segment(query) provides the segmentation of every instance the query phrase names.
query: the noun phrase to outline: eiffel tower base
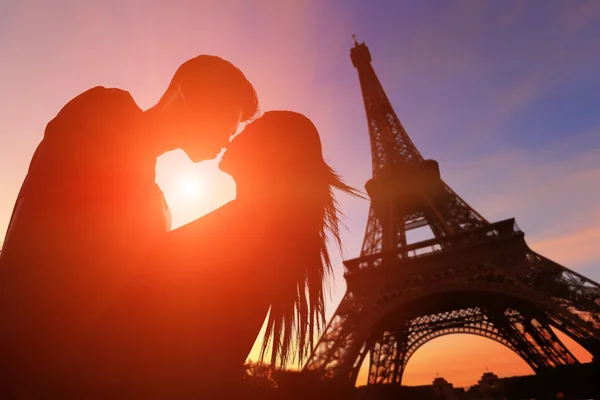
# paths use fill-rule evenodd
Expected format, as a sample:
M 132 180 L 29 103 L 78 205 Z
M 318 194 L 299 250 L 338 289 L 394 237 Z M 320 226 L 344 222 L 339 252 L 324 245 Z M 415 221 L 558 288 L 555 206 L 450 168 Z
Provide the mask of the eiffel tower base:
M 576 364 L 577 360 L 553 332 L 552 327 L 562 331 L 581 345 L 593 355 L 595 364 L 600 358 L 600 288 L 597 284 L 574 272 L 535 253 L 527 246 L 523 234 L 511 219 L 452 236 L 419 243 L 405 249 L 412 257 L 403 257 L 400 253 L 369 256 L 347 261 L 347 292 L 306 366 L 306 370 L 319 371 L 322 376 L 353 385 L 365 358 L 370 353 L 368 384 L 400 383 L 407 363 L 416 350 L 432 339 L 454 333 L 468 333 L 489 338 L 513 350 L 538 373 L 563 365 Z

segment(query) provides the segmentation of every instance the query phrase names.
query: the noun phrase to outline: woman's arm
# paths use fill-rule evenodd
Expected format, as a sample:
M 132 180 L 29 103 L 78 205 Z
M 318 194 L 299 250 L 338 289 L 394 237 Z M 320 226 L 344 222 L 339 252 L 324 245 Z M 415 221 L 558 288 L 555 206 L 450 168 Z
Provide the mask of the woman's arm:
M 239 200 L 233 200 L 216 210 L 192 222 L 172 231 L 167 234 L 165 243 L 161 245 L 160 256 L 162 263 L 171 264 L 173 268 L 193 269 L 197 270 L 201 266 L 205 273 L 213 273 L 217 270 L 224 272 L 222 266 L 236 264 L 241 268 L 235 268 L 240 274 L 242 265 L 256 263 L 256 259 L 265 253 L 271 245 L 270 239 L 267 235 L 268 225 L 253 208 L 244 206 Z
M 168 234 L 160 255 L 153 261 L 154 267 L 147 269 L 145 273 L 153 275 L 153 287 L 133 297 L 150 299 L 154 306 L 148 309 L 151 328 L 141 331 L 157 331 L 161 339 L 160 350 L 163 355 L 164 374 L 174 374 L 173 379 L 183 385 L 198 384 L 198 379 L 204 379 L 213 384 L 241 368 L 259 333 L 268 312 L 270 287 L 265 272 L 272 262 L 261 247 L 271 245 L 264 235 L 266 230 L 264 225 L 257 225 L 258 214 L 233 201 L 209 214 Z M 201 368 L 195 376 L 194 382 L 184 383 L 181 374 L 174 373 L 184 366 L 188 369 Z

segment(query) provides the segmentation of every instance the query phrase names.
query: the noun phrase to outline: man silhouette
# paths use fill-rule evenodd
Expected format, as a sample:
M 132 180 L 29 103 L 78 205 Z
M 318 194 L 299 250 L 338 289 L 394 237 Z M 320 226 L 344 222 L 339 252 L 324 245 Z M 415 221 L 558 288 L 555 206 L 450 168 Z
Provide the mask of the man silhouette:
M 108 321 L 124 321 L 132 315 L 115 316 L 115 306 L 127 293 L 127 285 L 141 276 L 136 268 L 170 227 L 170 214 L 162 193 L 155 183 L 155 165 L 157 156 L 180 147 L 194 163 L 215 158 L 242 121 L 250 120 L 258 111 L 256 92 L 241 71 L 221 58 L 203 55 L 187 61 L 176 72 L 167 90 L 155 106 L 143 112 L 126 91 L 101 87 L 92 88 L 70 101 L 47 126 L 42 141 L 35 152 L 15 206 L 0 258 L 0 398 L 102 398 L 112 392 L 124 394 L 126 365 L 116 361 L 115 346 L 126 334 Z

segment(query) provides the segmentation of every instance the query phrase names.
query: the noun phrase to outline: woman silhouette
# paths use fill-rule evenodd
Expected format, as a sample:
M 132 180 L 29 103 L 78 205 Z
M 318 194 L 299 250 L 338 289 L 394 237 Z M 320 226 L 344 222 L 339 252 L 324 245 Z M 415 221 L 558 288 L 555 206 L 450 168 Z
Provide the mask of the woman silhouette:
M 172 232 L 157 262 L 152 312 L 156 325 L 154 332 L 160 343 L 155 342 L 150 350 L 153 362 L 144 362 L 144 368 L 155 368 L 154 374 L 147 370 L 147 376 L 152 376 L 153 393 L 173 394 L 175 386 L 182 394 L 220 392 L 231 387 L 232 378 L 241 377 L 242 367 L 268 315 L 262 353 L 270 352 L 271 364 L 283 365 L 294 359 L 301 363 L 312 347 L 315 335 L 324 323 L 324 292 L 331 265 L 326 243 L 328 232 L 339 245 L 338 212 L 333 193 L 334 188 L 356 196 L 356 191 L 345 184 L 323 159 L 319 134 L 312 122 L 303 115 L 289 111 L 270 111 L 251 123 L 230 144 L 219 167 L 234 178 L 237 192 L 236 199 L 204 217 Z

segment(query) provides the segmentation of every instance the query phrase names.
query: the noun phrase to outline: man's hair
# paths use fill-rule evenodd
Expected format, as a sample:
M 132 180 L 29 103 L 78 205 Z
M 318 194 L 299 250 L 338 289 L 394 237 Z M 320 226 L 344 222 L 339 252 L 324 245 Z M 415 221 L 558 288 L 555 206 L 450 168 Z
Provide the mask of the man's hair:
M 212 104 L 217 100 L 239 105 L 242 110 L 241 122 L 253 119 L 259 113 L 257 95 L 252 85 L 244 75 L 242 71 L 229 62 L 219 57 L 207 55 L 200 55 L 185 62 L 177 69 L 168 88 L 159 101 L 159 105 L 168 103 L 175 95 L 183 98 L 187 103 L 206 104 Z

